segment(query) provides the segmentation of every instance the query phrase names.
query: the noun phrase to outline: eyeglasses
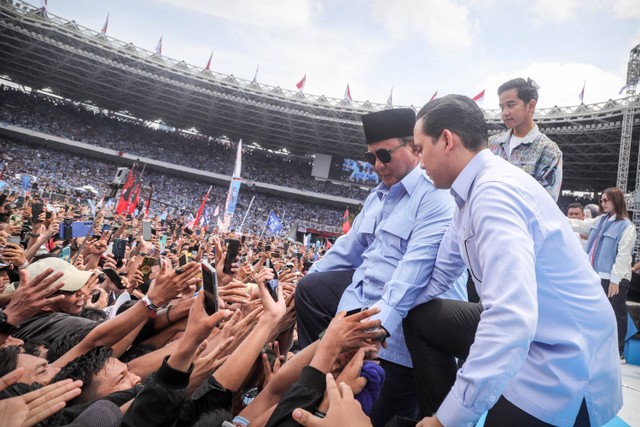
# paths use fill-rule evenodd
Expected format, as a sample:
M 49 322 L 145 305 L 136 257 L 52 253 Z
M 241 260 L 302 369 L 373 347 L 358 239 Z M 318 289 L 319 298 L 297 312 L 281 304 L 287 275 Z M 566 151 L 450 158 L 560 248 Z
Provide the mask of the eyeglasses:
M 392 159 L 391 154 L 398 149 L 408 144 L 408 141 L 406 141 L 391 149 L 379 149 L 373 152 L 368 152 L 364 153 L 364 160 L 371 164 L 375 166 L 376 161 L 377 159 L 386 164 L 387 163 L 391 162 Z
M 601 198 L 600 201 L 601 204 L 607 203 L 609 200 L 605 198 Z

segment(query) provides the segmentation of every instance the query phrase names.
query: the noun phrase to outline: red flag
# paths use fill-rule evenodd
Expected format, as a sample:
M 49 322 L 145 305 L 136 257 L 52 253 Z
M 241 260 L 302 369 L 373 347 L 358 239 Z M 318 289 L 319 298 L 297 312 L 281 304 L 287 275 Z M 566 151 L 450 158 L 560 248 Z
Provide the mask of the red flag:
M 116 213 L 119 215 L 128 210 L 129 205 L 129 201 L 132 193 L 135 179 L 135 171 L 133 167 L 129 172 L 127 179 L 123 187 L 121 195 L 116 208 Z
M 485 92 L 484 88 L 480 93 L 473 97 L 472 100 L 481 105 L 483 101 L 485 93 Z
M 344 234 L 348 233 L 351 228 L 349 220 L 349 214 L 348 209 L 347 207 L 343 216 L 342 227 L 343 234 Z
M 349 84 L 347 84 L 344 95 L 344 100 L 345 100 L 351 103 L 352 99 L 350 91 Z
M 331 248 L 332 246 L 332 245 L 331 241 L 327 238 L 326 240 L 326 244 L 325 247 L 327 250 Z
M 438 92 L 437 89 L 436 92 L 431 96 L 433 97 L 431 97 L 429 102 L 433 101 L 437 96 Z
M 195 228 L 199 223 L 199 220 L 202 215 L 209 195 L 212 187 L 211 185 L 204 197 L 199 209 L 197 213 L 193 223 Z
M 296 84 L 296 87 L 302 92 L 304 89 L 306 82 L 306 73 L 301 80 Z
M 106 34 L 108 28 L 109 18 L 109 12 L 106 19 L 106 20 L 101 30 L 102 34 Z
M 206 65 L 205 70 L 210 70 L 210 67 L 211 65 L 213 52 L 211 52 L 210 56 Z

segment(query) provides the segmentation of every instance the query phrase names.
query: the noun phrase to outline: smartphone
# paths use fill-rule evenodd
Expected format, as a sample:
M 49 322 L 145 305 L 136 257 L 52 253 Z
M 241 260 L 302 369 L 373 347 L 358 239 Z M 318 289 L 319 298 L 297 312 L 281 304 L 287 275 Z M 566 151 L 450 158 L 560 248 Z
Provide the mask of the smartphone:
M 216 269 L 204 260 L 202 263 L 203 290 L 205 294 L 205 298 L 204 303 L 206 312 L 211 315 L 218 311 L 218 283 Z
M 159 244 L 163 247 L 165 247 L 167 242 L 167 237 L 166 235 L 162 235 L 159 239 Z
M 104 273 L 118 289 L 125 289 L 125 287 L 122 283 L 121 277 L 120 276 L 117 272 L 117 271 L 111 268 L 102 269 Z
M 71 253 L 70 246 L 65 246 L 67 247 L 62 248 L 58 257 L 61 259 L 68 261 L 70 261 Z
M 264 251 L 267 252 L 271 252 L 271 246 L 270 244 L 266 244 L 264 247 Z
M 44 208 L 43 203 L 36 203 L 32 204 L 32 215 L 31 220 L 32 224 L 35 224 L 39 222 L 39 217 L 41 213 L 42 215 Z
M 345 318 L 346 317 L 347 317 L 358 313 L 364 310 L 363 308 L 357 308 L 347 311 Z
M 283 245 L 283 249 L 285 254 L 289 251 L 290 243 L 291 242 L 286 241 Z
M 48 211 L 47 211 L 45 215 L 46 219 L 51 219 L 52 217 L 52 212 Z
M 121 260 L 125 257 L 125 253 L 127 244 L 127 239 L 125 239 L 115 238 L 112 247 L 112 252 L 116 260 Z
M 89 233 L 93 231 L 93 221 L 76 221 L 71 224 L 71 237 L 73 238 L 86 237 Z
M 10 236 L 8 240 L 8 243 L 17 244 L 15 245 L 20 245 L 21 241 L 21 240 L 20 236 Z
M 8 196 L 7 194 L 4 194 L 0 195 L 0 206 L 4 204 Z
M 295 256 L 299 262 L 301 259 L 303 254 L 301 252 L 297 252 L 296 251 Z
M 311 261 L 305 261 L 303 264 L 303 271 L 306 272 L 308 271 L 313 264 L 313 262 Z
M 227 249 L 226 254 L 223 271 L 226 274 L 232 274 L 231 266 L 236 260 L 240 247 L 240 241 L 236 239 L 228 239 L 227 244 Z
M 181 266 L 181 267 L 189 263 L 190 261 L 190 257 L 186 252 L 179 257 L 179 266 Z
M 152 237 L 152 226 L 151 222 L 147 221 L 143 221 L 142 224 L 142 234 L 143 240 L 148 241 L 150 241 Z
M 142 262 L 139 267 L 139 269 L 143 274 L 146 280 L 147 279 L 151 273 L 151 269 L 156 263 L 156 259 L 155 257 L 145 256 Z
M 101 229 L 101 233 L 105 233 L 103 232 L 108 231 L 111 229 L 111 225 L 109 224 L 104 224 Z

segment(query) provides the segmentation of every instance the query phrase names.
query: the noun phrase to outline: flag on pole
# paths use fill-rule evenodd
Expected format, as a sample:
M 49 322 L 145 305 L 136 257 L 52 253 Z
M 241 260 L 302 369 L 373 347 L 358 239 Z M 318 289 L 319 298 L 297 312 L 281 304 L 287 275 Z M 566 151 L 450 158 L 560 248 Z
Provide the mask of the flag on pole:
M 276 234 L 280 232 L 282 230 L 283 226 L 281 221 L 272 210 L 271 210 L 268 218 L 266 224 L 267 229 L 269 230 L 271 234 Z
M 161 55 L 162 55 L 162 41 L 163 37 L 162 35 L 156 46 L 155 50 L 156 54 Z
M 349 214 L 348 207 L 343 214 L 342 223 L 342 228 L 343 234 L 344 234 L 348 233 L 351 228 L 349 218 Z
M 219 216 L 219 205 L 216 205 L 215 209 L 213 213 L 214 218 L 215 217 Z
M 194 220 L 194 224 L 197 226 L 202 215 L 204 211 L 205 206 L 211 190 L 213 186 L 210 186 L 208 190 L 203 199 L 199 209 Z
M 301 80 L 296 84 L 296 86 L 300 91 L 301 92 L 303 91 L 306 83 L 306 72 L 305 74 Z
M 387 100 L 386 105 L 389 107 L 391 107 L 393 102 L 392 98 L 393 96 L 393 85 L 392 87 L 389 96 Z
M 476 102 L 479 106 L 482 106 L 483 101 L 485 93 L 485 89 L 482 90 L 482 91 L 472 98 L 472 100 Z
M 303 243 L 306 248 L 309 248 L 311 245 L 311 233 L 307 233 L 309 234 L 305 234 L 303 238 Z
M 325 247 L 328 251 L 332 246 L 333 246 L 330 240 L 327 237 Z
M 106 34 L 108 28 L 109 18 L 109 14 L 111 13 L 108 13 L 106 19 L 106 20 L 101 30 L 102 35 L 103 34 Z
M 118 203 L 116 207 L 116 213 L 119 215 L 128 210 L 129 202 L 132 193 L 134 189 L 135 175 L 135 164 L 129 172 L 121 193 Z
M 583 103 L 584 99 L 584 96 L 586 84 L 586 80 L 584 80 L 583 85 L 583 87 L 578 96 L 581 103 Z
M 430 99 L 429 102 L 434 101 L 432 100 L 436 99 L 438 92 L 438 91 L 437 89 Z
M 140 191 L 140 181 L 138 181 L 136 185 L 135 189 L 133 192 L 131 200 L 129 201 L 128 210 L 128 214 L 134 214 L 135 210 L 136 210 L 139 203 Z
M 242 179 L 241 176 L 242 152 L 242 139 L 238 143 L 238 144 L 234 170 L 226 200 L 222 231 L 227 231 L 231 223 L 232 218 L 235 212 L 238 197 Z
M 351 96 L 349 84 L 347 84 L 344 95 L 344 100 L 349 101 L 347 102 L 352 102 L 352 98 Z
M 259 65 L 258 65 L 255 72 L 252 82 L 253 83 L 257 83 L 257 78 L 259 70 Z
M 153 193 L 153 189 L 152 184 L 151 184 L 148 197 L 145 208 L 145 217 L 148 217 L 149 213 L 150 206 L 152 198 Z
M 209 58 L 205 68 L 205 70 L 210 70 L 211 63 L 212 59 L 213 51 L 212 51 Z

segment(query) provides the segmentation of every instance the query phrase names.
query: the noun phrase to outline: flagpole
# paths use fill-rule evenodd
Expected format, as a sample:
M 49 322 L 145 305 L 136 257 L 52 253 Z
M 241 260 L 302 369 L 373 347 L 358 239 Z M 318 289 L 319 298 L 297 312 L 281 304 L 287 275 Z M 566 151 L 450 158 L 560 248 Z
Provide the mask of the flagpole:
M 247 218 L 250 211 L 255 198 L 255 195 L 253 195 L 247 210 L 244 216 L 238 231 L 239 232 L 241 233 L 242 231 L 243 226 Z M 265 225 L 266 227 L 266 224 Z

